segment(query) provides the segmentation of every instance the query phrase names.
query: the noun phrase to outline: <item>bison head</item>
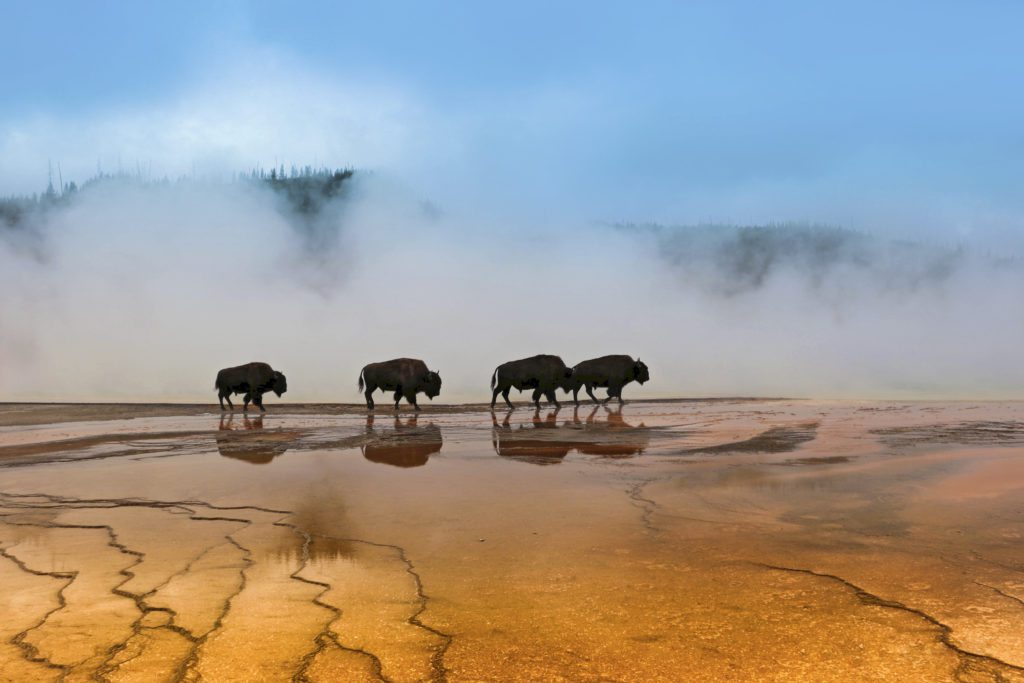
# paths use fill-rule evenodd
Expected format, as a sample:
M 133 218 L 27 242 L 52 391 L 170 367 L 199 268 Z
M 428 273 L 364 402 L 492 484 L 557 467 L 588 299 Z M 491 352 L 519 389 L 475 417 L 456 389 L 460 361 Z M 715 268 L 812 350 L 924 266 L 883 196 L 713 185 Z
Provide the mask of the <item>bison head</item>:
M 650 379 L 648 367 L 640 360 L 638 358 L 633 367 L 634 378 L 641 384 L 643 384 Z
M 285 375 L 278 371 L 274 371 L 271 389 L 279 398 L 280 396 L 287 391 L 287 384 Z
M 422 379 L 422 385 L 425 395 L 432 400 L 435 397 L 439 395 L 441 387 L 441 379 L 439 373 L 430 370 Z
M 579 380 L 573 377 L 573 369 L 566 367 L 564 370 L 558 386 L 561 390 L 567 393 L 579 388 L 580 384 Z

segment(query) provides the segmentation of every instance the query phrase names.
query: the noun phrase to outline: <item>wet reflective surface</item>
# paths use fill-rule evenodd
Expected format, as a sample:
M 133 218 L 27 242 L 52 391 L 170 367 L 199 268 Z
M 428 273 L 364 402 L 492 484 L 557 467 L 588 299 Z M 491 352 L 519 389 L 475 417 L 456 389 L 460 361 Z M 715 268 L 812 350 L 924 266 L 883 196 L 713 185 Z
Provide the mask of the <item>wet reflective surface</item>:
M 619 407 L 500 410 L 442 408 L 418 414 L 275 405 L 261 418 L 171 407 L 0 406 L 0 635 L 0 680 L 668 680 L 1024 680 L 1024 408 L 1021 404 L 742 402 L 640 402 Z
M 497 455 L 541 465 L 558 463 L 571 452 L 609 457 L 628 457 L 642 454 L 651 437 L 644 424 L 635 425 L 627 423 L 622 413 L 622 406 L 611 408 L 593 406 L 582 409 L 586 418 L 581 418 L 581 408 L 566 408 L 563 421 L 559 419 L 563 411 L 534 411 L 529 420 L 512 425 L 513 410 L 502 411 L 503 418 L 499 424 L 498 413 L 492 413 L 492 445 Z
M 432 423 L 420 426 L 416 415 L 405 419 L 395 416 L 392 429 L 373 428 L 377 421 L 376 416 L 372 414 L 366 418 L 366 433 L 369 438 L 368 442 L 360 446 L 363 457 L 372 462 L 387 464 L 399 467 L 418 467 L 426 464 L 431 455 L 441 451 L 443 444 L 441 428 Z
M 266 464 L 287 451 L 289 443 L 297 436 L 295 432 L 278 432 L 270 433 L 264 432 L 263 417 L 259 416 L 253 419 L 243 415 L 240 425 L 236 425 L 234 413 L 226 416 L 222 414 L 215 437 L 219 454 L 225 457 L 233 458 L 254 464 Z

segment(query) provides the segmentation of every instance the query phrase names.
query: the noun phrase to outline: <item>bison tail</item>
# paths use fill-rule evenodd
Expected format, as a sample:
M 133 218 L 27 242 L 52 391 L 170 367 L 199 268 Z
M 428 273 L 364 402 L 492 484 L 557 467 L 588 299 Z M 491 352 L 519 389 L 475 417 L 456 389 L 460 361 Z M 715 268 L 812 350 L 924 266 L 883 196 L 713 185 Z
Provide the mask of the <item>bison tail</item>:
M 358 381 L 358 389 L 361 393 L 362 392 L 364 388 L 364 379 L 363 375 L 364 371 L 361 371 Z
M 493 390 L 495 388 L 497 380 L 498 371 L 497 367 L 492 375 L 492 376 L 490 384 L 490 388 Z

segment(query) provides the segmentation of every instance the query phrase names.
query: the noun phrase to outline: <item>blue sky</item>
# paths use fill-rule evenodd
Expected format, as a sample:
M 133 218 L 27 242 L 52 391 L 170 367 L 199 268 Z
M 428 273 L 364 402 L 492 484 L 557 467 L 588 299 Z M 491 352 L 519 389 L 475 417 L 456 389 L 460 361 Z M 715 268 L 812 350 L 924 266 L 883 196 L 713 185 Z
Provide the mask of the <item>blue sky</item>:
M 67 3 L 3 3 L 7 31 L 0 50 L 5 95 L 0 103 L 0 191 L 27 191 L 44 181 L 47 158 L 63 164 L 73 178 L 116 163 L 154 167 L 157 173 L 280 162 L 350 164 L 393 173 L 424 193 L 448 201 L 461 194 L 484 205 L 527 205 L 599 219 L 694 221 L 814 220 L 880 230 L 937 231 L 944 235 L 1019 236 L 1024 207 L 1018 187 L 1024 172 L 1023 4 L 1010 2 L 802 3 L 737 2 L 617 4 L 573 3 L 208 3 Z

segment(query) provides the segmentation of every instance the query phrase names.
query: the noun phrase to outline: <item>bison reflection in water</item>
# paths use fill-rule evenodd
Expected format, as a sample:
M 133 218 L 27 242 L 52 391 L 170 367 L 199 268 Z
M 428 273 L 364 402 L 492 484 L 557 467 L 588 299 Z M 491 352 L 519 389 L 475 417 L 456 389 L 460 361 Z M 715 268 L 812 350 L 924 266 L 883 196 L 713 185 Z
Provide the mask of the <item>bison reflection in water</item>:
M 510 422 L 512 411 L 508 411 L 500 424 L 492 412 L 492 445 L 497 455 L 540 465 L 558 464 L 572 451 L 585 455 L 592 455 L 610 458 L 624 458 L 641 454 L 646 449 L 650 439 L 647 428 L 643 424 L 636 426 L 626 423 L 620 410 L 614 411 L 598 406 L 593 409 L 584 421 L 580 419 L 578 409 L 574 409 L 572 419 L 559 424 L 557 419 L 558 411 L 552 411 L 542 418 L 539 409 L 533 414 L 530 423 L 512 426 Z M 596 419 L 599 409 L 606 416 L 604 420 Z
M 252 362 L 244 365 L 223 369 L 218 372 L 215 382 L 215 389 L 218 393 L 221 410 L 225 411 L 224 400 L 233 411 L 234 406 L 229 397 L 233 394 L 244 393 L 243 411 L 247 411 L 250 399 L 262 412 L 266 412 L 262 401 L 263 392 L 272 391 L 279 397 L 288 390 L 285 375 L 272 369 L 270 365 L 260 362 Z
M 368 461 L 406 468 L 422 466 L 428 462 L 430 456 L 441 451 L 443 442 L 440 428 L 432 423 L 420 427 L 415 416 L 404 422 L 395 416 L 393 430 L 374 429 L 374 415 L 368 415 L 366 425 L 366 433 L 372 440 L 361 447 L 362 454 Z
M 385 391 L 394 391 L 395 409 L 396 411 L 403 396 L 417 411 L 421 410 L 416 401 L 416 395 L 421 392 L 425 393 L 431 400 L 440 394 L 441 380 L 439 373 L 429 370 L 424 362 L 418 359 L 401 358 L 384 362 L 372 363 L 364 367 L 359 375 L 358 388 L 364 394 L 368 408 L 373 409 L 375 405 L 371 395 L 378 389 Z
M 492 375 L 491 382 L 492 395 L 491 408 L 494 408 L 499 392 L 510 409 L 515 408 L 509 399 L 509 392 L 513 388 L 519 391 L 533 389 L 532 401 L 539 410 L 539 398 L 544 395 L 556 408 L 560 407 L 556 397 L 556 390 L 570 391 L 572 387 L 571 380 L 572 372 L 558 356 L 542 354 L 532 357 L 504 363 L 498 366 Z
M 234 415 L 227 417 L 221 416 L 218 431 L 215 436 L 219 454 L 225 457 L 244 461 L 253 464 L 266 464 L 289 449 L 286 444 L 267 439 L 263 431 L 263 416 L 250 420 L 246 415 L 240 427 L 234 424 Z
M 613 397 L 618 398 L 619 405 L 624 403 L 622 396 L 623 387 L 634 380 L 642 384 L 650 380 L 649 369 L 640 359 L 634 361 L 629 355 L 610 355 L 584 361 L 574 366 L 570 380 L 574 403 L 578 405 L 578 394 L 581 386 L 595 403 L 606 403 Z M 599 401 L 593 393 L 593 388 L 606 388 L 608 393 L 604 401 Z

